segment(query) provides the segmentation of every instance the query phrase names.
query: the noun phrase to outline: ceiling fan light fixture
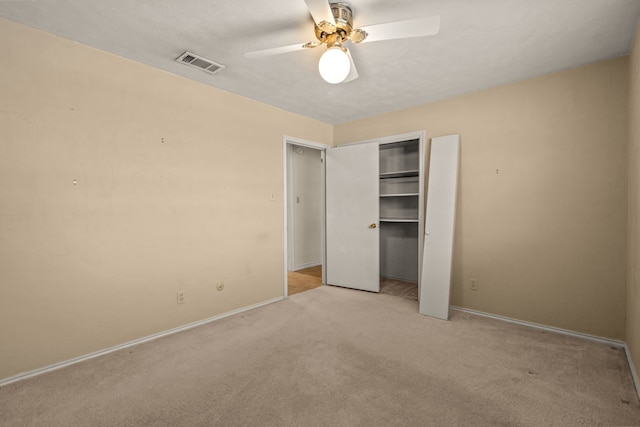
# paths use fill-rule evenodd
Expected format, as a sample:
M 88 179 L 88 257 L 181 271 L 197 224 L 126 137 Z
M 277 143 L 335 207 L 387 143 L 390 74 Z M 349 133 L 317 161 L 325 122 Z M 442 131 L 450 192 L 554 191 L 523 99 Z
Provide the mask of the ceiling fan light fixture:
M 343 82 L 349 74 L 351 66 L 351 62 L 347 54 L 345 49 L 338 45 L 334 45 L 327 48 L 320 58 L 318 66 L 321 77 L 327 82 L 333 84 L 337 84 Z

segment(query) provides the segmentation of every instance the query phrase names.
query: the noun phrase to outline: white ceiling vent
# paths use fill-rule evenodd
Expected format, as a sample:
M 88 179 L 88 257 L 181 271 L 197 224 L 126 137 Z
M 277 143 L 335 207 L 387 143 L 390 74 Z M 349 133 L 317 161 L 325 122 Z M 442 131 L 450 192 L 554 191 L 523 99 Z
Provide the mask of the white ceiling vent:
M 214 74 L 221 70 L 225 68 L 225 66 L 214 62 L 192 53 L 186 51 L 178 57 L 176 61 L 202 70 L 210 74 Z

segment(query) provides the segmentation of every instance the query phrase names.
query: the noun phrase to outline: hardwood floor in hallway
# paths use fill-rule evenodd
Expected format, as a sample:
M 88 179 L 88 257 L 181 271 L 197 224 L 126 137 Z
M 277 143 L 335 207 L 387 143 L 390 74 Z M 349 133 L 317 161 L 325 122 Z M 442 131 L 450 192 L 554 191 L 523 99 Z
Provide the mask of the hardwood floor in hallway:
M 290 271 L 288 273 L 288 295 L 290 296 L 302 292 L 316 288 L 322 285 L 322 265 L 300 270 L 294 272 Z

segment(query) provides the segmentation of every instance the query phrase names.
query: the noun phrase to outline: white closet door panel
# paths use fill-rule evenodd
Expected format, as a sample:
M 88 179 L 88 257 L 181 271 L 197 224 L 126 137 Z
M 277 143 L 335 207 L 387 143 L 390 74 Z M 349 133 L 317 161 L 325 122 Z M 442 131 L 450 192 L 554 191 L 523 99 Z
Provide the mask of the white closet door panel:
M 328 284 L 370 291 L 379 292 L 379 145 L 371 143 L 338 147 L 326 150 L 326 223 L 327 277 Z
M 427 204 L 421 287 L 419 313 L 443 319 L 448 320 L 453 250 L 459 160 L 459 135 L 450 135 L 432 139 L 427 196 Z

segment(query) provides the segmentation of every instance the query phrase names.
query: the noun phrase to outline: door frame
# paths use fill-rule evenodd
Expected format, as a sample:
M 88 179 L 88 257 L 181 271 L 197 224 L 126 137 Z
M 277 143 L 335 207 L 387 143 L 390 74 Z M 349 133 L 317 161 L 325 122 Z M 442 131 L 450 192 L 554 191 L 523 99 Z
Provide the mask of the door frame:
M 291 147 L 293 145 L 315 149 L 321 152 L 321 180 L 322 218 L 321 223 L 322 261 L 322 285 L 326 284 L 326 244 L 325 223 L 326 219 L 325 206 L 326 191 L 325 186 L 325 155 L 326 149 L 330 148 L 330 145 L 284 135 L 283 138 L 283 211 L 284 223 L 283 232 L 284 256 L 283 265 L 284 269 L 283 286 L 283 297 L 288 299 L 288 283 L 289 255 L 291 243 L 289 230 L 289 220 L 292 216 L 290 212 L 289 202 L 289 198 L 291 182 L 290 157 L 292 152 Z

